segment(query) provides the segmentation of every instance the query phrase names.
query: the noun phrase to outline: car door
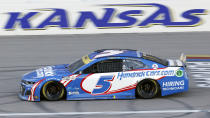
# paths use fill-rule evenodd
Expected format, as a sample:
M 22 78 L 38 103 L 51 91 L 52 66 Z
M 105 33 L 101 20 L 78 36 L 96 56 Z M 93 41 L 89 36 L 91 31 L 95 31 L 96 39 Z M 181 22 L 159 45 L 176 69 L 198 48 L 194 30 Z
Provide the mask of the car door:
M 122 71 L 123 64 L 123 60 L 121 59 L 105 59 L 98 62 L 92 64 L 88 67 L 83 70 L 82 69 L 81 75 L 82 79 L 81 77 L 80 88 L 81 88 L 80 97 L 85 98 L 93 98 L 106 97 L 107 99 L 112 96 L 106 93 L 109 92 L 110 89 L 114 80 L 113 80 L 115 76 L 117 73 Z

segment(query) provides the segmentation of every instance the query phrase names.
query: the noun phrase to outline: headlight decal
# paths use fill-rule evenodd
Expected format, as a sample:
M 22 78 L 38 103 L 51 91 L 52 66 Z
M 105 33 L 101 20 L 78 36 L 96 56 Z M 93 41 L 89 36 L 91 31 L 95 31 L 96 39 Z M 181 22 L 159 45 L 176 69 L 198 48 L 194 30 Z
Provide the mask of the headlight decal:
M 37 82 L 23 80 L 21 82 L 27 85 L 32 85 L 36 83 Z

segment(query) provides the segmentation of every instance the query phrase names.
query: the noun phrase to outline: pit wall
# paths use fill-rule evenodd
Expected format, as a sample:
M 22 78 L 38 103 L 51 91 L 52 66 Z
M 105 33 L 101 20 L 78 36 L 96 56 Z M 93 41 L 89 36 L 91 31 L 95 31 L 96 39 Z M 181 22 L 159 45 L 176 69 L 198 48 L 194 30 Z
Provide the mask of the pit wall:
M 112 0 L 110 3 L 110 0 L 6 0 L 2 0 L 0 3 L 0 35 L 34 35 L 69 34 L 86 34 L 109 33 L 143 33 L 166 32 L 182 32 L 205 31 L 210 31 L 210 19 L 209 10 L 210 0 L 140 0 Z

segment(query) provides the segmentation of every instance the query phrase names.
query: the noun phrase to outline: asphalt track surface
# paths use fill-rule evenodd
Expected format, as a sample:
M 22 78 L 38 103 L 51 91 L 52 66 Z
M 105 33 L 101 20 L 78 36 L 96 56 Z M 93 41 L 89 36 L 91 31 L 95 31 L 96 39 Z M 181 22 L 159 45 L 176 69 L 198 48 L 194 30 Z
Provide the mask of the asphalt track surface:
M 108 117 L 117 118 L 143 117 L 168 118 L 190 118 L 194 117 L 205 118 L 210 118 L 210 88 L 198 88 L 193 81 L 193 78 L 190 82 L 190 88 L 188 92 L 173 95 L 164 97 L 159 97 L 154 99 L 116 100 L 97 100 L 75 101 L 64 101 L 48 102 L 50 101 L 33 102 L 21 101 L 16 94 L 20 91 L 18 85 L 22 75 L 27 72 L 38 68 L 42 66 L 60 64 L 69 63 L 80 57 L 89 53 L 94 50 L 104 48 L 124 48 L 137 49 L 158 56 L 166 58 L 178 58 L 182 52 L 186 54 L 209 54 L 210 48 L 210 32 L 200 32 L 194 33 L 168 33 L 146 34 L 109 34 L 87 35 L 66 35 L 44 36 L 20 36 L 0 37 L 0 117 L 41 118 L 56 118 L 58 117 L 65 118 L 69 117 L 74 118 L 104 118 Z M 14 113 L 21 113 L 19 114 L 12 114 Z

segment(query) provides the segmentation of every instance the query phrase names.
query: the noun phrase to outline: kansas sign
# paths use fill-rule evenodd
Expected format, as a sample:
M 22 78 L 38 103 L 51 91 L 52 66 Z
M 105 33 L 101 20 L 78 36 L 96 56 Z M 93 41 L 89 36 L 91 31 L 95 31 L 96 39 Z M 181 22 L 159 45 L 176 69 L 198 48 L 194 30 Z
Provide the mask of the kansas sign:
M 89 23 L 93 24 L 97 28 L 122 28 L 137 27 L 144 28 L 151 27 L 154 25 L 162 25 L 166 27 L 186 27 L 199 26 L 202 22 L 202 15 L 205 15 L 207 10 L 205 9 L 190 9 L 182 12 L 180 15 L 183 21 L 177 21 L 173 19 L 172 9 L 170 9 L 166 6 L 162 4 L 150 3 L 145 4 L 118 4 L 104 5 L 100 6 L 103 11 L 102 17 L 97 17 L 97 11 L 78 11 L 79 16 L 76 20 L 76 22 L 72 23 L 71 20 L 75 16 L 68 17 L 71 12 L 64 9 L 58 8 L 47 8 L 39 9 L 35 12 L 8 12 L 9 17 L 2 29 L 9 30 L 14 30 L 18 28 L 21 28 L 25 30 L 34 30 L 45 29 L 50 26 L 58 27 L 63 29 L 67 29 L 76 28 L 81 29 L 86 28 L 85 25 Z M 37 20 L 36 19 L 41 16 L 39 14 L 43 14 L 47 15 L 45 19 L 43 19 L 40 23 L 36 25 L 32 24 L 33 20 Z M 152 14 L 148 11 L 141 10 L 142 7 L 155 7 L 156 11 L 152 13 Z M 126 7 L 130 8 L 129 10 L 119 11 L 118 8 L 120 7 Z M 51 14 L 46 14 L 42 12 L 48 10 L 52 12 Z M 112 20 L 113 18 L 121 20 L 118 22 L 113 22 Z M 151 14 L 151 15 L 145 17 L 146 12 Z M 135 9 L 137 8 L 140 10 Z M 137 17 L 134 16 L 141 16 Z

